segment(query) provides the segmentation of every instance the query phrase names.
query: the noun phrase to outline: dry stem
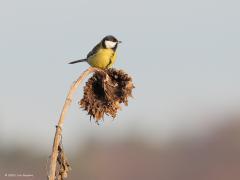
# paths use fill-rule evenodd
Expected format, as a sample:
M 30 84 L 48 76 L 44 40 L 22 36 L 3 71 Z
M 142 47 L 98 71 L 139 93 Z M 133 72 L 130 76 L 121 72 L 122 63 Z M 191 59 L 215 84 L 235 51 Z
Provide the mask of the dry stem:
M 50 165 L 50 169 L 49 173 L 48 180 L 55 180 L 56 165 L 57 161 L 58 153 L 58 147 L 61 139 L 62 133 L 62 128 L 64 121 L 65 116 L 71 104 L 73 95 L 76 91 L 78 87 L 81 83 L 89 74 L 100 70 L 92 67 L 90 67 L 85 71 L 83 72 L 79 78 L 75 81 L 71 87 L 67 96 L 61 113 L 60 118 L 56 127 L 56 131 L 53 144 L 51 158 Z

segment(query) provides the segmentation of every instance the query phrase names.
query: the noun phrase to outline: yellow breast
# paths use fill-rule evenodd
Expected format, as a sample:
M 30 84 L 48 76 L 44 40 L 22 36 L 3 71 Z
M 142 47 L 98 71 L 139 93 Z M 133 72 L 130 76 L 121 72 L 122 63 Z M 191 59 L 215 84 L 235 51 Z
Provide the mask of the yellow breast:
M 115 62 L 116 58 L 116 52 L 115 52 L 111 49 L 99 49 L 97 53 L 92 56 L 91 55 L 88 59 L 88 62 L 91 66 L 104 69 L 107 68 L 111 67 Z

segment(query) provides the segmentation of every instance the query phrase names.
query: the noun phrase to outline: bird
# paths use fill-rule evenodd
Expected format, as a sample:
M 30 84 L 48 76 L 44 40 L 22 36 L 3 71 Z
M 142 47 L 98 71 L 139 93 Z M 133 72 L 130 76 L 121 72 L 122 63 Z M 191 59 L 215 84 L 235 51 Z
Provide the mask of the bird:
M 117 38 L 111 35 L 107 35 L 109 36 L 105 36 L 93 49 L 88 53 L 86 58 L 78 60 L 73 61 L 68 64 L 73 64 L 81 62 L 87 62 L 90 66 L 102 69 L 107 69 L 111 67 L 115 63 L 116 59 L 116 51 L 119 43 L 120 45 L 121 41 L 117 40 Z

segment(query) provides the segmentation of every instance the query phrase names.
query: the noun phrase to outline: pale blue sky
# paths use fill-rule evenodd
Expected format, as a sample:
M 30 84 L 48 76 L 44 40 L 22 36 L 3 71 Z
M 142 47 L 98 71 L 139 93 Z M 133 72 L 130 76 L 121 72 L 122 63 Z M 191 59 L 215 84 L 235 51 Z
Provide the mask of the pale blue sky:
M 84 64 L 68 65 L 69 60 L 84 58 L 90 49 L 106 35 L 111 34 L 123 41 L 118 50 L 118 58 L 115 67 L 123 69 L 133 77 L 136 87 L 134 91 L 134 99 L 130 99 L 129 107 L 124 107 L 114 122 L 107 118 L 104 124 L 99 127 L 89 123 L 86 113 L 79 109 L 77 102 L 80 98 L 82 89 L 77 94 L 67 117 L 64 129 L 65 143 L 69 147 L 76 142 L 82 142 L 91 137 L 99 137 L 106 140 L 111 137 L 118 138 L 129 134 L 133 131 L 141 134 L 143 138 L 152 139 L 160 141 L 180 134 L 196 132 L 218 122 L 209 122 L 210 117 L 220 117 L 226 111 L 237 111 L 240 104 L 240 52 L 240 20 L 239 1 L 227 0 L 206 0 L 198 1 L 186 0 L 180 1 L 176 0 L 164 1 L 151 0 L 145 1 L 129 1 L 125 0 L 117 1 L 104 0 L 100 1 L 50 1 L 12 0 L 10 1 L 2 1 L 0 7 L 0 20 L 1 24 L 0 33 L 0 73 L 1 90 L 0 97 L 0 141 L 6 145 L 30 143 L 36 140 L 45 147 L 51 144 L 54 133 L 54 126 L 57 122 L 67 92 L 71 84 L 88 65 Z

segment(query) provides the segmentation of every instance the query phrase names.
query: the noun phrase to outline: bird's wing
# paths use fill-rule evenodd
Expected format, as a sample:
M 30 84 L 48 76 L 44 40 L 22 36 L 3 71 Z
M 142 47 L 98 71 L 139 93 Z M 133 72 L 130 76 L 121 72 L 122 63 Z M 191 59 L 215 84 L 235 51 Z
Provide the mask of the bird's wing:
M 89 58 L 91 56 L 95 55 L 101 47 L 101 43 L 99 43 L 87 54 L 87 58 Z

